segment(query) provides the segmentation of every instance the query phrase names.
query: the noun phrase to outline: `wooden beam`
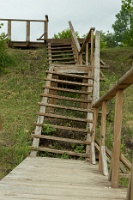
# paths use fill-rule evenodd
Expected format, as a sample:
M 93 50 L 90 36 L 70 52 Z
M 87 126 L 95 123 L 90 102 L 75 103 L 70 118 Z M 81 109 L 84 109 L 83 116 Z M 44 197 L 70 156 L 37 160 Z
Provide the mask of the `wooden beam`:
M 80 51 L 80 45 L 77 38 L 73 27 L 71 22 L 69 20 L 68 24 L 69 22 L 69 26 L 71 31 L 72 37 L 73 35 L 74 42 L 79 53 Z
M 12 19 L 6 18 L 8 19 L 2 18 L 0 18 L 0 21 L 14 21 L 18 22 L 16 21 L 20 22 L 18 21 L 23 22 L 29 21 L 32 22 L 45 22 L 45 20 L 39 20 L 25 19 Z
M 127 194 L 126 200 L 133 200 L 133 158 L 132 160 L 132 166 L 130 178 L 128 189 Z
M 44 28 L 44 34 L 45 32 L 44 38 L 45 40 L 48 39 L 48 21 L 49 23 L 48 15 L 45 15 Z
M 123 76 L 122 76 L 116 84 L 103 96 L 96 102 L 92 105 L 93 109 L 95 107 L 99 107 L 101 106 L 103 101 L 108 101 L 113 98 L 116 94 L 117 91 L 119 90 L 123 90 L 127 88 L 131 85 L 133 84 L 133 67 Z
M 97 121 L 98 115 L 98 110 L 96 107 L 94 110 L 93 124 L 92 129 L 90 135 L 91 133 L 91 144 L 90 159 L 92 164 L 96 164 L 95 149 L 95 142 L 96 128 Z
M 11 40 L 11 20 L 9 20 L 8 23 L 8 38 L 10 42 Z
M 30 21 L 28 21 L 30 20 L 26 21 L 26 42 L 30 42 Z
M 100 137 L 101 135 L 100 143 L 100 147 L 99 162 L 99 171 L 102 171 L 104 175 L 108 175 L 108 170 L 107 161 L 106 152 L 105 143 L 106 127 L 106 123 L 107 107 L 107 103 L 105 100 L 102 104 L 102 113 L 101 124 Z
M 95 51 L 94 66 L 94 83 L 93 98 L 93 103 L 94 103 L 99 99 L 100 93 L 99 95 L 100 89 L 100 32 L 98 31 L 96 31 L 95 46 Z
M 120 150 L 121 138 L 121 134 L 122 118 L 122 113 L 123 97 L 123 90 L 118 90 L 116 94 L 115 110 L 114 125 L 114 142 L 112 156 L 112 164 L 111 162 L 112 171 L 111 186 L 114 188 L 118 188 L 119 184 L 119 176 L 120 160 Z

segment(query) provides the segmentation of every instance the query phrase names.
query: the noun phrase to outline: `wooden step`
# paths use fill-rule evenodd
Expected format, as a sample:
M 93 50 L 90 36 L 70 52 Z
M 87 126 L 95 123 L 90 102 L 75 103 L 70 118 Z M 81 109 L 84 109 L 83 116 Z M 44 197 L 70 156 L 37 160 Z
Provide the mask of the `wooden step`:
M 82 75 L 78 75 L 72 74 L 62 73 L 52 72 L 46 71 L 46 73 L 51 74 L 63 76 L 75 78 L 88 79 L 93 79 L 91 80 L 95 79 L 91 76 L 88 76 L 84 75 L 86 76 Z
M 68 49 L 72 49 L 72 47 L 70 46 L 64 46 L 60 47 L 59 46 L 55 47 L 48 47 L 47 50 L 57 50 L 57 49 L 61 50 Z
M 79 94 L 83 94 L 88 95 L 93 93 L 91 92 L 89 92 L 77 90 L 69 89 L 57 87 L 47 86 L 43 86 L 43 89 L 48 89 L 58 91 L 68 92 L 73 93 Z
M 65 100 L 77 102 L 88 103 L 92 102 L 92 98 L 85 100 L 83 99 L 73 98 L 62 96 L 57 95 L 47 94 L 43 93 L 42 95 L 41 93 L 41 97 L 47 97 L 55 99 Z
M 59 57 L 70 56 L 74 56 L 74 54 L 72 53 L 66 54 L 62 53 L 64 54 L 55 54 L 53 55 L 52 53 L 52 58 Z
M 50 153 L 59 154 L 66 154 L 72 156 L 83 157 L 87 158 L 85 157 L 89 157 L 89 155 L 85 153 L 78 153 L 70 151 L 65 150 L 61 150 L 53 149 L 45 147 L 37 147 L 39 148 L 32 147 L 32 150 L 39 151 L 44 151 L 45 153 L 45 151 Z
M 52 55 L 56 53 L 62 53 L 62 51 L 58 50 L 54 49 L 56 50 L 52 50 L 51 54 L 52 52 Z M 63 50 L 63 53 L 72 53 L 73 52 L 71 48 L 70 50 Z
M 62 80 L 54 79 L 50 78 L 52 79 L 46 78 L 44 78 L 45 81 L 49 81 L 58 83 L 62 83 L 74 85 L 82 86 L 89 87 L 93 87 L 93 84 L 84 83 L 71 81 Z
M 52 136 L 44 135 L 40 135 L 32 134 L 33 139 L 34 138 L 37 138 L 51 140 L 63 142 L 69 143 L 78 144 L 90 145 L 91 143 L 86 141 L 76 140 L 75 139 L 63 138 Z
M 52 61 L 59 61 L 70 60 L 74 60 L 74 58 L 72 57 L 63 57 L 65 58 L 61 57 L 63 58 L 51 58 L 47 60 Z
M 64 130 L 73 131 L 79 132 L 88 133 L 88 130 L 87 129 L 75 128 L 66 126 L 62 126 L 50 124 L 50 125 L 52 128 Z M 48 125 L 46 124 L 42 124 L 34 123 L 34 125 L 39 126 Z
M 85 122 L 92 123 L 93 121 L 94 120 L 90 120 L 85 118 L 78 118 L 65 116 L 53 114 L 43 113 L 38 113 L 39 116 L 43 116 L 52 118 L 61 119 L 69 120 L 74 121 Z
M 61 109 L 70 110 L 81 112 L 85 112 L 85 113 L 89 112 L 93 113 L 93 110 L 89 109 L 78 108 L 74 107 L 68 107 L 60 105 L 51 104 L 45 103 L 39 103 L 39 106 L 43 106 L 57 108 Z

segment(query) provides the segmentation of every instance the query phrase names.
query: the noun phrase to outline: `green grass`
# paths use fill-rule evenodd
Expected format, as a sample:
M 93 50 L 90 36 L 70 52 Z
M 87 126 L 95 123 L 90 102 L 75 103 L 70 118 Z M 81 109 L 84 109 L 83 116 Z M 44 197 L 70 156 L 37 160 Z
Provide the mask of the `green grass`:
M 46 62 L 46 53 L 45 49 L 35 50 L 18 50 L 8 49 L 9 53 L 14 59 L 14 66 L 9 67 L 5 69 L 4 73 L 0 76 L 0 97 L 1 101 L 0 106 L 0 114 L 1 112 L 3 130 L 0 136 L 0 158 L 1 156 L 0 164 L 1 168 L 0 169 L 0 179 L 11 170 L 23 160 L 29 153 L 29 145 L 31 144 L 31 140 L 30 136 L 33 129 L 34 129 L 33 122 L 36 121 L 36 114 L 38 110 L 38 106 L 37 102 L 40 101 L 40 94 L 42 91 L 42 86 L 44 82 L 45 73 L 46 67 L 47 69 Z

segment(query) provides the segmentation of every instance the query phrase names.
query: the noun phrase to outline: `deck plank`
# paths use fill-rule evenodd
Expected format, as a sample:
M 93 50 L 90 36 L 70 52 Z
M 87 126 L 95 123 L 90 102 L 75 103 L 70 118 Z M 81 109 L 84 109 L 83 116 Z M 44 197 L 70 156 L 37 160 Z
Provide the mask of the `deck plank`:
M 106 200 L 125 199 L 126 193 L 126 189 L 113 189 L 110 187 L 110 183 L 107 178 L 98 172 L 98 165 L 90 165 L 89 162 L 76 160 L 66 160 L 54 158 L 27 157 L 22 163 L 18 166 L 8 175 L 0 181 L 0 200 L 34 200 L 69 200 L 67 199 L 74 200 L 92 200 L 96 199 L 101 200 Z

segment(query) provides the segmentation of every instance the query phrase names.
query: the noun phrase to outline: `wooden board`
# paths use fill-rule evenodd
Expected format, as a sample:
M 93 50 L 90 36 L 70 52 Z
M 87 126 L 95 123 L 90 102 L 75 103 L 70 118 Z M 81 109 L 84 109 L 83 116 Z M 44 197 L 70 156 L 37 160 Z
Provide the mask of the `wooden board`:
M 50 200 L 97 200 L 95 199 L 102 200 L 116 200 L 125 199 L 126 195 L 126 191 L 123 189 L 112 189 L 109 182 L 106 177 L 100 174 L 97 170 L 98 166 L 90 165 L 87 161 L 69 160 L 65 160 L 53 158 L 40 158 L 36 157 L 34 158 L 28 157 L 16 168 L 7 176 L 4 179 L 0 181 L 0 200 L 41 200 L 45 199 Z

